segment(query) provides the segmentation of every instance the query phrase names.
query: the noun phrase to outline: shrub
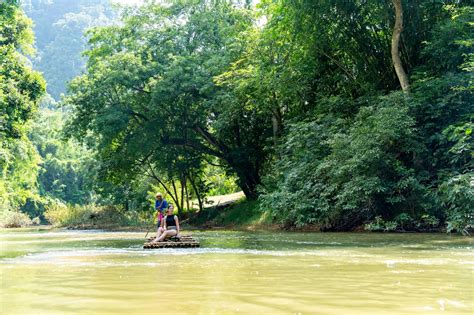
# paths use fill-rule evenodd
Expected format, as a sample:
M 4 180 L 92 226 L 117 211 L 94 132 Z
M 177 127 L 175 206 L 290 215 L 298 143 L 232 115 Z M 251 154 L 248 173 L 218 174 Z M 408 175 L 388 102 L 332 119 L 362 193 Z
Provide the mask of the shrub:
M 432 215 L 425 214 L 421 216 L 419 224 L 423 227 L 427 228 L 428 229 L 433 229 L 439 227 L 440 223 L 439 219 Z
M 59 202 L 54 202 L 47 206 L 46 210 L 44 214 L 45 218 L 52 224 L 56 226 L 63 226 L 67 225 L 80 224 L 84 222 L 89 214 L 86 207 L 76 206 L 67 206 L 66 204 Z
M 441 204 L 444 207 L 447 214 L 447 232 L 459 232 L 465 234 L 469 234 L 469 231 L 474 228 L 474 216 L 473 212 L 474 206 L 474 173 L 468 173 L 451 177 L 442 184 L 439 189 Z
M 397 231 L 401 232 L 406 231 L 437 231 L 439 227 L 439 220 L 435 217 L 431 215 L 425 214 L 418 218 L 414 218 L 406 213 L 401 213 L 395 217 L 392 221 L 386 221 L 380 216 L 376 216 L 373 221 L 372 221 L 367 224 L 365 224 L 364 229 L 368 231 L 379 232 L 393 232 Z
M 369 231 L 378 232 L 391 232 L 396 231 L 398 227 L 398 223 L 395 221 L 384 221 L 381 216 L 376 216 L 374 220 L 364 226 L 365 230 Z
M 5 228 L 13 228 L 24 227 L 32 224 L 32 222 L 30 218 L 25 214 L 21 212 L 9 211 L 4 211 L 0 216 L 0 227 Z
M 282 222 L 289 221 L 297 225 L 314 224 L 322 224 L 324 229 L 333 230 L 350 230 L 375 215 L 392 218 L 406 209 L 416 212 L 421 209 L 427 189 L 417 178 L 412 159 L 419 149 L 414 138 L 414 122 L 408 113 L 403 97 L 397 92 L 385 97 L 371 99 L 372 105 L 362 107 L 352 121 L 343 120 L 339 125 L 332 121 L 302 122 L 291 126 L 280 149 L 281 159 L 276 163 L 272 173 L 264 178 L 265 190 L 261 196 L 262 206 L 272 210 L 277 220 Z
M 402 213 L 398 215 L 394 219 L 396 226 L 402 230 L 409 230 L 413 229 L 416 225 L 415 221 L 411 216 L 406 213 Z

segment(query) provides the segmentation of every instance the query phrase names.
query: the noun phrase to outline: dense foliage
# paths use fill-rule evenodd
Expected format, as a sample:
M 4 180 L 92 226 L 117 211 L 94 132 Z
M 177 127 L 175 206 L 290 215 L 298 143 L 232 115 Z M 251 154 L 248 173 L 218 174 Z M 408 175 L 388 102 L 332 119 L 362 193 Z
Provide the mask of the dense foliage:
M 33 146 L 26 136 L 28 127 L 28 123 L 37 109 L 39 101 L 45 90 L 45 82 L 38 72 L 33 71 L 25 55 L 34 53 L 33 45 L 33 34 L 31 30 L 31 22 L 19 8 L 16 1 L 3 1 L 0 5 L 0 208 L 2 212 L 8 209 L 12 209 L 24 204 L 27 199 L 35 195 L 37 187 L 35 179 L 38 170 L 37 166 L 38 156 Z
M 409 74 L 412 88 L 409 95 L 400 95 L 387 52 L 389 44 L 391 17 L 383 14 L 391 9 L 382 3 L 373 1 L 370 5 L 370 12 L 365 12 L 367 6 L 360 3 L 342 4 L 335 2 L 327 8 L 328 12 L 340 12 L 330 21 L 331 15 L 321 14 L 324 8 L 307 5 L 277 6 L 278 10 L 289 11 L 290 21 L 276 21 L 276 25 L 268 29 L 279 29 L 278 24 L 284 24 L 289 33 L 301 34 L 301 23 L 307 18 L 317 21 L 324 19 L 317 29 L 307 24 L 309 35 L 300 40 L 294 35 L 296 43 L 308 51 L 319 52 L 318 47 L 329 47 L 312 56 L 314 65 L 306 61 L 305 76 L 317 78 L 316 87 L 306 87 L 307 95 L 301 100 L 309 105 L 307 113 L 290 118 L 286 134 L 282 140 L 274 170 L 267 178 L 262 197 L 265 207 L 272 210 L 278 219 L 289 224 L 319 223 L 326 229 L 347 230 L 375 217 L 389 220 L 403 215 L 419 221 L 426 216 L 434 216 L 459 231 L 472 227 L 473 192 L 472 131 L 472 80 L 473 8 L 432 2 L 421 5 L 405 1 L 406 26 L 403 38 L 403 58 Z M 361 19 L 336 21 L 336 16 L 349 17 L 354 15 Z M 338 26 L 337 39 L 325 37 Z M 354 30 L 354 22 L 361 32 L 341 29 L 345 24 Z M 374 19 L 369 25 L 367 19 Z
M 34 223 L 44 219 L 43 213 L 49 207 L 53 207 L 62 202 L 81 204 L 91 202 L 94 196 L 92 186 L 96 177 L 92 154 L 76 143 L 64 141 L 62 131 L 65 114 L 57 110 L 54 100 L 50 97 L 45 97 L 46 84 L 39 72 L 32 70 L 32 66 L 27 56 L 36 62 L 42 59 L 44 65 L 45 34 L 40 30 L 47 23 L 40 21 L 36 28 L 42 36 L 36 44 L 40 49 L 36 56 L 33 48 L 34 40 L 32 29 L 34 23 L 24 14 L 18 1 L 5 1 L 0 4 L 0 137 L 1 141 L 0 152 L 0 208 L 2 212 L 0 222 L 6 226 L 24 225 L 29 222 L 27 217 L 34 218 Z M 83 44 L 78 46 L 70 45 L 72 50 L 62 52 L 62 60 L 54 56 L 56 66 L 69 69 L 64 60 L 79 63 Z M 84 25 L 80 25 L 75 34 L 61 31 L 61 35 L 73 41 L 85 42 L 82 35 Z M 41 5 L 37 0 L 22 4 L 28 8 L 30 12 Z M 43 3 L 44 18 L 56 16 L 54 10 L 44 10 L 49 4 Z M 64 86 L 68 76 L 63 73 L 57 73 L 56 78 Z M 64 6 L 58 11 L 72 9 L 71 6 Z M 70 77 L 79 73 L 79 69 L 74 69 Z M 42 15 L 37 9 L 34 16 Z M 18 213 L 19 209 L 28 215 Z
M 91 136 L 102 159 L 107 164 L 110 174 L 125 173 L 131 176 L 140 172 L 167 173 L 170 178 L 186 178 L 187 173 L 199 174 L 208 159 L 217 159 L 231 173 L 236 174 L 239 184 L 249 199 L 256 197 L 259 189 L 263 209 L 269 209 L 277 220 L 290 225 L 318 224 L 325 229 L 348 230 L 376 217 L 388 220 L 402 215 L 417 221 L 426 216 L 448 222 L 453 229 L 462 230 L 471 225 L 472 191 L 472 59 L 472 7 L 459 2 L 429 2 L 403 1 L 404 25 L 400 55 L 411 85 L 410 93 L 401 93 L 390 50 L 395 17 L 391 1 L 327 1 L 320 3 L 309 1 L 262 1 L 254 11 L 250 5 L 225 2 L 190 1 L 172 2 L 165 6 L 150 4 L 128 12 L 123 17 L 123 25 L 93 29 L 91 35 L 87 73 L 73 81 L 67 103 L 74 108 L 74 116 L 69 126 L 71 133 L 79 137 Z

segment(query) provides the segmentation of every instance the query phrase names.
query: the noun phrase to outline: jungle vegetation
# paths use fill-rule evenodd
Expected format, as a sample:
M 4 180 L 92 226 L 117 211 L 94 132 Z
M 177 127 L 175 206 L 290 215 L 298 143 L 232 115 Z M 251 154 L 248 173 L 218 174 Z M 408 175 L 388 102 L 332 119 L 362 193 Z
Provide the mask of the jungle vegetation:
M 103 19 L 69 16 L 70 20 L 89 25 L 74 31 L 59 23 L 64 29 L 41 51 L 45 76 L 54 88 L 49 91 L 58 102 L 45 97 L 45 80 L 32 69 L 24 55 L 31 52 L 32 38 L 31 23 L 14 0 L 1 3 L 0 26 L 1 61 L 0 82 L 2 152 L 0 158 L 0 203 L 3 207 L 41 217 L 46 208 L 58 202 L 79 205 L 97 204 L 121 206 L 122 212 L 146 211 L 151 191 L 163 190 L 181 212 L 193 208 L 189 201 L 195 199 L 200 210 L 206 195 L 242 190 L 252 205 L 271 217 L 272 221 L 287 227 L 318 226 L 321 230 L 344 231 L 363 226 L 372 230 L 429 230 L 446 227 L 448 231 L 468 232 L 473 226 L 474 193 L 473 152 L 473 76 L 474 8 L 468 1 L 370 0 L 233 1 L 183 0 L 159 2 L 147 1 L 142 5 L 123 8 L 110 14 L 94 13 Z M 76 69 L 65 93 L 61 86 L 73 67 L 68 63 L 50 65 L 68 55 L 68 33 L 76 34 L 84 47 L 82 73 Z

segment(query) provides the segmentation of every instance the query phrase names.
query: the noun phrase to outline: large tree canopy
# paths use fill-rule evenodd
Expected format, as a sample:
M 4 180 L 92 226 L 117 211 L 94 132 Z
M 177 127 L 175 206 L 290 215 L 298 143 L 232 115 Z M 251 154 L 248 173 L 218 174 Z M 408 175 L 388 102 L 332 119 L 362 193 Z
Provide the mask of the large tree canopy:
M 210 156 L 218 157 L 238 176 L 240 185 L 248 197 L 255 197 L 265 156 L 263 149 L 266 140 L 270 117 L 254 106 L 243 104 L 229 91 L 216 85 L 214 78 L 235 62 L 242 50 L 245 33 L 252 25 L 253 20 L 247 9 L 224 2 L 214 3 L 184 2 L 167 6 L 149 5 L 127 12 L 123 18 L 124 25 L 99 28 L 90 31 L 90 50 L 86 53 L 88 57 L 87 73 L 73 81 L 70 87 L 71 93 L 66 102 L 74 108 L 74 115 L 69 128 L 78 137 L 88 137 L 90 130 L 97 141 L 102 158 L 107 161 L 109 172 L 135 172 L 145 165 L 160 166 L 159 171 L 170 170 L 180 161 L 186 160 L 190 163 L 198 163 Z

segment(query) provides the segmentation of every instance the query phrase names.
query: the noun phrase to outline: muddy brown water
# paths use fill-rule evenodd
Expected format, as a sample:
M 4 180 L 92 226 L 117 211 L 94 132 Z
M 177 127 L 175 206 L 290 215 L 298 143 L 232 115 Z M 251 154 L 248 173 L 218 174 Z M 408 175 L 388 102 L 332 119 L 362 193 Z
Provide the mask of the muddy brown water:
M 201 242 L 201 248 L 143 250 L 144 233 L 123 232 L 12 229 L 0 231 L 1 251 L 0 255 L 1 287 L 0 314 L 40 314 L 322 314 L 474 314 L 473 273 L 474 259 L 472 238 L 439 234 L 296 233 L 216 231 L 190 233 Z

